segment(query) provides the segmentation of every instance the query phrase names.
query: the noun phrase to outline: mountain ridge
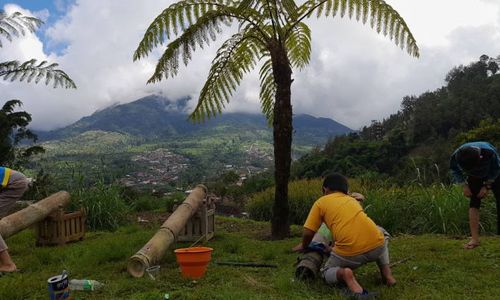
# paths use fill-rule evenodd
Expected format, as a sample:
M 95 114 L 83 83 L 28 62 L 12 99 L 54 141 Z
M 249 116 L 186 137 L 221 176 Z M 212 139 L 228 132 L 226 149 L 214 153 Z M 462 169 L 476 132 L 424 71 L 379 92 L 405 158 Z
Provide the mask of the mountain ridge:
M 44 141 L 69 138 L 85 132 L 98 130 L 130 134 L 134 136 L 139 136 L 150 139 L 157 138 L 170 138 L 182 135 L 210 134 L 223 128 L 229 132 L 241 130 L 259 130 L 272 131 L 263 115 L 257 114 L 236 112 L 232 113 L 227 112 L 206 121 L 202 124 L 196 124 L 188 121 L 187 104 L 189 98 L 182 98 L 174 102 L 164 97 L 156 95 L 151 95 L 126 104 L 114 105 L 99 110 L 90 115 L 82 118 L 74 123 L 62 128 L 50 131 L 37 131 L 40 141 Z M 352 132 L 353 130 L 329 118 L 320 118 L 305 114 L 294 115 L 294 141 L 300 144 L 315 144 L 324 143 L 328 138 Z

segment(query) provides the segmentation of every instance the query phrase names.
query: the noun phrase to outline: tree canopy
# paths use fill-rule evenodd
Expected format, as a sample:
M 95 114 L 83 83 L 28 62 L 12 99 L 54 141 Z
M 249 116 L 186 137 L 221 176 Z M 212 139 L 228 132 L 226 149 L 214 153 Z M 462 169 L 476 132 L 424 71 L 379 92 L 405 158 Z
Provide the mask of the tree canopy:
M 497 147 L 500 146 L 499 130 L 500 118 L 500 76 L 497 63 L 499 59 L 483 55 L 479 60 L 468 65 L 454 67 L 446 76 L 446 85 L 433 91 L 426 92 L 418 96 L 407 96 L 402 99 L 401 108 L 398 112 L 381 121 L 374 122 L 369 126 L 363 127 L 359 132 L 345 136 L 338 137 L 328 142 L 320 151 L 312 152 L 299 160 L 293 167 L 293 177 L 316 177 L 326 170 L 332 169 L 353 176 L 360 176 L 368 174 L 376 174 L 391 177 L 395 182 L 406 183 L 410 181 L 418 181 L 423 183 L 442 182 L 449 182 L 448 173 L 449 156 L 456 147 L 463 143 L 470 141 L 487 140 Z
M 302 69 L 308 65 L 311 55 L 311 31 L 305 21 L 313 17 L 345 17 L 354 18 L 364 24 L 368 22 L 373 29 L 389 38 L 411 55 L 418 56 L 419 52 L 416 42 L 403 18 L 388 4 L 382 0 L 308 0 L 299 4 L 293 0 L 183 0 L 172 4 L 160 13 L 148 27 L 134 54 L 133 59 L 137 60 L 147 56 L 156 48 L 163 44 L 167 44 L 148 83 L 154 83 L 177 75 L 181 61 L 186 66 L 191 60 L 194 52 L 207 46 L 217 39 L 224 28 L 237 23 L 237 32 L 231 35 L 218 50 L 212 64 L 206 81 L 200 93 L 197 104 L 189 119 L 199 123 L 220 113 L 230 100 L 246 74 L 260 66 L 260 100 L 262 112 L 266 116 L 273 128 L 275 175 L 276 188 L 272 222 L 272 238 L 283 238 L 289 234 L 288 211 L 288 181 L 290 176 L 292 129 L 292 120 L 291 89 L 293 69 Z

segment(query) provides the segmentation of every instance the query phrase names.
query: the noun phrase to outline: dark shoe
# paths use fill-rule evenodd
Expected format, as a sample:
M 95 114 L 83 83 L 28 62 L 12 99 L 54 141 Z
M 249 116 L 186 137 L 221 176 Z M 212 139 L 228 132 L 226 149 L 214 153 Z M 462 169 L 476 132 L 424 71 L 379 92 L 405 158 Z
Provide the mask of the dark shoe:
M 347 288 L 346 288 L 342 290 L 342 295 L 350 299 L 370 299 L 375 298 L 379 295 L 378 294 L 377 292 L 369 292 L 366 290 L 362 290 L 364 291 L 360 293 L 356 293 Z

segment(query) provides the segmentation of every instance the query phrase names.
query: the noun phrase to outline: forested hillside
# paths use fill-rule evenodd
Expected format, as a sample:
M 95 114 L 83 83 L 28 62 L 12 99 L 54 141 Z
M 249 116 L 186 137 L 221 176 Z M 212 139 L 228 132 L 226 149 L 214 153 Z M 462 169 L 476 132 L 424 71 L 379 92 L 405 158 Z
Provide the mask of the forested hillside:
M 187 105 L 189 98 L 185 98 L 173 101 L 159 95 L 151 95 L 126 104 L 114 105 L 98 111 L 89 116 L 84 117 L 76 122 L 63 128 L 47 132 L 38 132 L 39 140 L 60 140 L 75 136 L 88 131 L 98 131 L 115 132 L 155 141 L 167 139 L 206 136 L 217 134 L 223 132 L 229 135 L 233 134 L 244 135 L 248 132 L 259 132 L 263 135 L 269 135 L 269 143 L 271 130 L 266 121 L 265 117 L 259 114 L 245 113 L 227 113 L 208 120 L 202 124 L 194 123 L 188 120 L 188 113 L 190 109 Z M 309 115 L 300 114 L 294 116 L 294 143 L 301 145 L 316 145 L 324 143 L 330 137 L 345 134 L 353 130 L 331 119 L 314 117 Z
M 375 122 L 356 133 L 330 139 L 322 149 L 316 149 L 303 157 L 294 164 L 292 174 L 297 178 L 310 178 L 319 176 L 327 170 L 335 170 L 351 176 L 383 176 L 390 177 L 400 183 L 415 181 L 426 183 L 448 181 L 448 159 L 454 148 L 465 141 L 486 140 L 500 147 L 500 77 L 498 64 L 499 60 L 483 55 L 479 60 L 468 65 L 455 67 L 446 76 L 446 85 L 434 91 L 429 91 L 417 96 L 407 96 L 403 98 L 400 110 L 382 121 Z

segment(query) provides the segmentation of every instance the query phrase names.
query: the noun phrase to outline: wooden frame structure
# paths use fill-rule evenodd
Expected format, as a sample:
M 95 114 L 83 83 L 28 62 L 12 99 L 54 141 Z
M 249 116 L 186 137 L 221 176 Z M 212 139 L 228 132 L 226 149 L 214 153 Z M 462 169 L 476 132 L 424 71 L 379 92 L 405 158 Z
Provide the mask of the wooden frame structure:
M 65 213 L 63 208 L 59 207 L 57 211 L 51 214 L 46 218 L 38 223 L 35 228 L 37 239 L 37 246 L 56 245 L 63 245 L 69 242 L 83 240 L 85 233 L 85 219 L 86 217 L 85 212 L 82 208 L 81 210 L 69 213 Z
M 177 241 L 182 242 L 193 242 L 201 240 L 203 238 L 205 242 L 213 238 L 215 233 L 215 201 L 210 197 L 206 197 L 203 201 L 201 205 L 196 212 L 188 221 L 183 229 L 179 234 Z

